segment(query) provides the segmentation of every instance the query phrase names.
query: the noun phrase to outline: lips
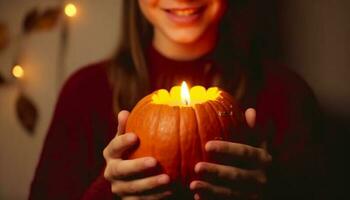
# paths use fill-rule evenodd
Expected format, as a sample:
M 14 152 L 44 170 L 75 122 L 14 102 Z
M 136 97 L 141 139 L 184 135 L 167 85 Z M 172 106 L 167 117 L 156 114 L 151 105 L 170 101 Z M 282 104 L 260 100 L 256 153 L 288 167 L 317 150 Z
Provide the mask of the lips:
M 204 11 L 205 10 L 205 6 L 199 6 L 195 7 L 179 8 L 162 9 L 166 12 L 166 13 L 170 20 L 178 24 L 184 24 L 182 25 L 191 24 L 195 22 L 199 19 L 201 15 Z
M 201 7 L 191 8 L 173 9 L 165 9 L 166 12 L 179 16 L 189 16 L 197 14 L 202 10 L 203 10 L 204 7 L 203 6 Z

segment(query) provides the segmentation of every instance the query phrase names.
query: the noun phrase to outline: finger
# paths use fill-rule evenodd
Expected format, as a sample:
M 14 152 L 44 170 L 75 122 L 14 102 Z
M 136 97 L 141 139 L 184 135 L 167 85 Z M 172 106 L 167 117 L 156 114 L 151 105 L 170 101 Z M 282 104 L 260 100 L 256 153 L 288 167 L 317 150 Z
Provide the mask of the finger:
M 171 195 L 172 195 L 172 192 L 170 191 L 165 191 L 163 192 L 157 193 L 149 195 L 145 195 L 131 196 L 124 197 L 123 200 L 158 200 L 165 199 Z
M 231 156 L 245 161 L 254 162 L 255 165 L 264 166 L 265 166 L 269 165 L 272 160 L 272 158 L 270 154 L 264 149 L 250 146 L 245 144 L 222 141 L 213 140 L 206 143 L 205 148 L 207 152 L 212 153 L 226 154 Z
M 127 133 L 119 136 L 117 136 L 113 139 L 111 141 L 103 151 L 103 155 L 104 157 L 107 161 L 111 158 L 121 158 L 124 152 L 125 152 L 137 144 L 138 139 L 136 135 L 132 133 Z
M 141 173 L 151 168 L 156 166 L 157 162 L 155 158 L 151 157 L 142 157 L 144 158 L 139 158 L 131 160 L 126 160 L 114 159 L 109 162 L 106 167 L 104 175 L 106 179 L 111 181 L 117 179 L 124 179 Z
M 245 112 L 245 115 L 246 121 L 249 127 L 252 128 L 255 126 L 256 116 L 256 110 L 252 108 L 248 108 Z
M 213 177 L 217 180 L 223 180 L 227 183 L 234 183 L 247 184 L 262 185 L 266 184 L 267 180 L 267 178 L 265 174 L 262 170 L 250 170 L 242 169 L 235 167 L 222 165 L 211 163 L 204 162 L 200 162 L 195 165 L 195 172 L 199 174 L 203 175 L 207 177 Z
M 119 135 L 124 133 L 125 131 L 126 124 L 128 116 L 129 116 L 129 112 L 125 110 L 123 110 L 119 112 L 118 115 L 118 123 L 117 134 Z
M 111 188 L 113 193 L 121 196 L 136 195 L 141 194 L 146 192 L 160 187 L 165 185 L 169 183 L 170 179 L 168 175 L 164 174 L 160 174 L 162 175 L 158 175 L 140 179 L 129 181 L 123 181 L 119 180 L 112 183 L 112 188 Z

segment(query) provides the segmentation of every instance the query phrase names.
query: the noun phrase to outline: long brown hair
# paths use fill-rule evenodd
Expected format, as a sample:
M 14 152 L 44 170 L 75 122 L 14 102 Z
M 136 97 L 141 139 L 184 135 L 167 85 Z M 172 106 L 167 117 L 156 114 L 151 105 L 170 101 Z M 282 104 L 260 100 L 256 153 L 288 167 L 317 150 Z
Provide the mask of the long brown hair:
M 244 99 L 249 93 L 253 94 L 258 88 L 262 79 L 259 65 L 260 55 L 257 50 L 252 44 L 253 38 L 257 38 L 253 29 L 256 17 L 252 15 L 254 7 L 249 1 L 228 1 L 228 7 L 220 24 L 219 31 L 219 39 L 213 54 L 214 59 L 221 68 L 223 72 L 218 86 L 228 91 L 239 100 Z M 138 100 L 148 93 L 150 85 L 145 55 L 145 51 L 151 40 L 153 35 L 153 29 L 151 25 L 145 18 L 140 10 L 136 0 L 123 1 L 123 11 L 121 43 L 110 66 L 110 79 L 113 86 L 114 104 L 115 112 L 125 109 L 131 110 Z

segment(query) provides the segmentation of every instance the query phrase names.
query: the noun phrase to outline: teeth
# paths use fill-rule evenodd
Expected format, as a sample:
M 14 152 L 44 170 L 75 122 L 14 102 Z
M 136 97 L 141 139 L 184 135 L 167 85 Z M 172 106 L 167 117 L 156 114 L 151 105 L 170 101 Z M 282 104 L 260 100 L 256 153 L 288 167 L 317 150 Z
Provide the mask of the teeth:
M 169 11 L 179 16 L 189 16 L 194 14 L 197 10 L 198 9 L 183 9 L 179 10 L 171 10 Z

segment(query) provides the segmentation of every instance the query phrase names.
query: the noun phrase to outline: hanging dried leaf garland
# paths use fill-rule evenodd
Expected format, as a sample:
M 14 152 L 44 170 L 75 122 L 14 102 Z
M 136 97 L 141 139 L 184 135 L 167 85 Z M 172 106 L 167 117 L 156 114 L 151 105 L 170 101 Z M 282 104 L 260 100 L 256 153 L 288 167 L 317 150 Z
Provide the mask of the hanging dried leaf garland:
M 22 30 L 23 36 L 33 31 L 49 30 L 55 27 L 57 24 L 62 11 L 60 6 L 55 7 L 47 9 L 43 12 L 39 12 L 37 8 L 30 10 L 26 15 L 23 21 L 22 26 Z M 33 101 L 21 92 L 16 102 L 16 114 L 18 119 L 21 124 L 28 132 L 28 133 L 33 134 L 38 120 L 38 111 L 36 106 Z
M 38 112 L 36 107 L 30 99 L 22 93 L 21 93 L 18 98 L 16 102 L 16 111 L 17 117 L 22 126 L 30 133 L 33 134 L 38 120 Z
M 29 11 L 26 15 L 23 21 L 22 26 L 22 36 L 24 37 L 25 35 L 34 31 L 44 31 L 49 30 L 55 27 L 59 20 L 62 13 L 62 7 L 60 6 L 47 9 L 42 12 L 35 8 Z M 31 99 L 26 96 L 23 92 L 21 92 L 16 102 L 16 114 L 19 121 L 23 127 L 27 130 L 29 134 L 34 134 L 35 129 L 38 119 L 38 111 L 36 106 Z M 0 84 L 2 81 L 2 77 L 0 77 Z M 62 43 L 66 43 L 66 40 L 63 40 Z M 62 31 L 65 33 L 62 35 L 66 35 L 66 31 Z M 63 55 L 63 53 L 59 53 Z M 62 49 L 65 50 L 65 48 Z

